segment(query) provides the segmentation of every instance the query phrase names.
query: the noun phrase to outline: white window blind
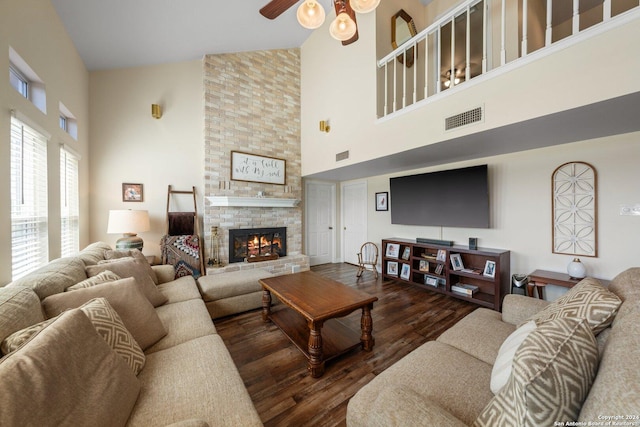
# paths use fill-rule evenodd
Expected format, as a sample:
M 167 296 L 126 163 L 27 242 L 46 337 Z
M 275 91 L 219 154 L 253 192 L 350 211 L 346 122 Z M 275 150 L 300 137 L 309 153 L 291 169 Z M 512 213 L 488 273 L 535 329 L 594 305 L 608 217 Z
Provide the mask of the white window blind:
M 63 257 L 76 255 L 79 250 L 79 195 L 78 191 L 79 175 L 79 159 L 75 154 L 61 146 L 60 151 L 60 178 L 61 200 L 61 254 Z
M 11 122 L 11 204 L 12 240 L 12 279 L 16 280 L 48 262 L 47 159 L 47 142 L 45 137 L 19 120 L 12 117 Z

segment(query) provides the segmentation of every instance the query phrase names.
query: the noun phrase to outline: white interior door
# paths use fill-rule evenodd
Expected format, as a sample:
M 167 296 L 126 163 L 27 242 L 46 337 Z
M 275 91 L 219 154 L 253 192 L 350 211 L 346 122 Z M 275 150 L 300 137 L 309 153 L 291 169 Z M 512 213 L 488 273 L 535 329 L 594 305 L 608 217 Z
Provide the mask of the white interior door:
M 343 260 L 348 263 L 357 264 L 357 253 L 359 252 L 361 245 L 367 241 L 367 186 L 366 181 L 358 181 L 341 185 L 342 226 Z
M 329 263 L 333 262 L 335 255 L 335 220 L 336 216 L 335 201 L 336 184 L 331 183 L 308 181 L 305 186 L 305 211 L 306 237 L 305 239 L 306 253 L 309 257 L 310 265 L 315 265 Z

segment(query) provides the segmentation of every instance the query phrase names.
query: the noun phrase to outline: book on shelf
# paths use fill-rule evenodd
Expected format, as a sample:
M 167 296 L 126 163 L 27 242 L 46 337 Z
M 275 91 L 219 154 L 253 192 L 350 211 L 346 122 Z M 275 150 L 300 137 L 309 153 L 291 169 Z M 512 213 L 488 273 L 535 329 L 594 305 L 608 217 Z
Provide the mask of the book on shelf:
M 467 273 L 480 275 L 482 272 L 482 270 L 481 269 L 473 268 L 464 268 L 459 271 Z
M 451 291 L 469 296 L 475 295 L 474 294 L 479 290 L 478 286 L 472 285 L 470 284 L 458 283 L 456 284 L 451 286 Z
M 426 253 L 422 253 L 421 256 L 423 258 L 428 259 L 426 260 L 436 261 L 436 255 L 434 255 Z

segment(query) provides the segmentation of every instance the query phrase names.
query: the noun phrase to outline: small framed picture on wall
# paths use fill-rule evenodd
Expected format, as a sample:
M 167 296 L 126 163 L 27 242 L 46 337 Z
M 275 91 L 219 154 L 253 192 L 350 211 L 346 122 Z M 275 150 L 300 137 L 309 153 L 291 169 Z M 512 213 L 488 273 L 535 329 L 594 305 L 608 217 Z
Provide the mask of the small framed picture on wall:
M 376 198 L 376 211 L 388 211 L 388 192 L 379 192 L 375 194 Z
M 122 186 L 122 198 L 123 202 L 143 202 L 143 184 L 123 183 Z

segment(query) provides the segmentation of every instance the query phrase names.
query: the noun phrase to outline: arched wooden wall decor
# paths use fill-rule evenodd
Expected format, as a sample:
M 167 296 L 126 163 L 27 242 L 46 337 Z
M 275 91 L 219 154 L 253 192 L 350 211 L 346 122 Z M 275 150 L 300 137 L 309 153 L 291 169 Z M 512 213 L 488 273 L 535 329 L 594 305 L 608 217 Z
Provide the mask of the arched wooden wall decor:
M 553 172 L 552 179 L 552 248 L 554 253 L 597 257 L 597 176 L 595 168 L 590 164 L 583 162 L 569 162 L 560 166 Z

